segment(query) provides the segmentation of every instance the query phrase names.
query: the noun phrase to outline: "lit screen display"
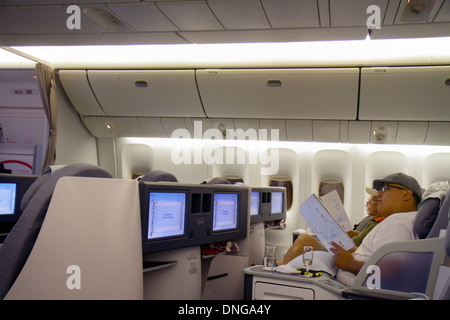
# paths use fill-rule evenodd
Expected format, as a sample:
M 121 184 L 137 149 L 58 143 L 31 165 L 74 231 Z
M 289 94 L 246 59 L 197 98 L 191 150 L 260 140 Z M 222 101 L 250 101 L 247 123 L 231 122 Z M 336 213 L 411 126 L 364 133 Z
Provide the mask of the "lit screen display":
M 150 192 L 149 207 L 148 240 L 149 239 L 183 235 L 185 231 L 185 217 L 186 195 L 185 193 L 176 193 Z
M 232 229 L 237 227 L 237 214 L 238 198 L 238 194 L 220 194 L 216 193 L 214 196 L 213 224 L 213 231 L 221 230 L 225 230 Z
M 16 184 L 14 183 L 0 183 L 0 214 L 13 214 L 15 209 L 16 189 Z
M 251 206 L 250 215 L 258 215 L 259 213 L 260 196 L 260 192 L 252 192 L 251 195 Z
M 272 214 L 277 213 L 282 213 L 283 211 L 283 193 L 281 192 L 272 192 L 271 203 L 271 212 Z

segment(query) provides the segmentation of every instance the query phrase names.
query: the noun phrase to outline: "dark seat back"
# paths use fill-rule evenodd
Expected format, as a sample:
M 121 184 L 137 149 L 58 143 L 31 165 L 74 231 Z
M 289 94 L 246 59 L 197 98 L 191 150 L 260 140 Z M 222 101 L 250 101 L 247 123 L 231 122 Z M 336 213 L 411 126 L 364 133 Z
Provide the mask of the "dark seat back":
M 3 299 L 13 284 L 25 264 L 37 238 L 42 225 L 57 182 L 62 177 L 69 176 L 90 177 L 113 178 L 106 170 L 94 165 L 85 163 L 76 163 L 61 168 L 53 172 L 51 168 L 47 168 L 41 176 L 33 183 L 25 194 L 22 200 L 21 207 L 23 211 L 22 215 L 11 231 L 0 249 L 0 299 Z

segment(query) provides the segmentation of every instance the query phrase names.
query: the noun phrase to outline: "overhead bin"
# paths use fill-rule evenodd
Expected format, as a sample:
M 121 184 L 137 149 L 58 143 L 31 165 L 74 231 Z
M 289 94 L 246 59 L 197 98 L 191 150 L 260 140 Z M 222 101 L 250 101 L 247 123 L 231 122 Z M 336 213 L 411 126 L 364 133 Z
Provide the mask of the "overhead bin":
M 100 116 L 105 115 L 105 113 L 100 106 L 90 86 L 87 76 L 86 70 L 60 70 L 58 72 L 59 78 L 66 93 L 73 106 L 80 115 L 95 115 Z
M 98 116 L 129 116 L 176 117 L 205 117 L 196 85 L 194 70 L 69 70 L 60 70 L 58 73 L 63 87 L 74 107 L 81 115 Z
M 88 70 L 88 78 L 93 91 L 106 114 L 112 116 L 153 116 L 196 117 L 205 117 L 198 93 L 195 78 L 195 74 L 193 70 Z
M 431 67 L 387 67 L 361 68 L 361 87 L 359 117 L 360 120 L 440 121 L 450 121 L 450 66 L 435 66 Z
M 196 73 L 199 90 L 207 117 L 232 118 L 311 119 L 355 120 L 357 115 L 359 68 L 324 68 L 322 69 L 229 69 L 225 70 L 211 69 L 197 70 Z

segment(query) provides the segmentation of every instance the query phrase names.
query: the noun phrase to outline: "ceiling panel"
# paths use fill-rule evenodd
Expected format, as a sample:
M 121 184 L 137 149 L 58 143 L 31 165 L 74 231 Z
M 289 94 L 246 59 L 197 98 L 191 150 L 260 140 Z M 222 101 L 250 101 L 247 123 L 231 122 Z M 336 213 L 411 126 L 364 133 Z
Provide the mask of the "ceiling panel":
M 450 22 L 450 0 L 449 2 L 448 0 L 444 2 L 437 15 L 434 21 L 435 22 Z
M 351 0 L 330 0 L 330 19 L 332 27 L 357 26 L 367 26 L 367 20 L 371 14 L 367 14 L 367 8 L 372 5 L 376 5 L 380 7 L 381 15 L 381 19 L 383 18 L 387 7 L 388 0 L 357 0 L 359 1 Z
M 330 27 L 330 20 L 329 1 L 327 0 L 317 0 L 319 12 L 320 22 L 320 26 L 323 27 Z
M 387 8 L 386 11 L 383 22 L 383 25 L 392 25 L 394 22 L 400 4 L 400 0 L 390 0 Z
M 99 32 L 92 24 L 88 19 L 81 16 L 80 23 L 81 21 L 81 29 L 71 29 L 67 28 L 67 21 L 71 14 L 66 12 L 67 8 L 62 5 L 56 5 L 54 6 L 20 6 L 19 9 L 29 16 L 30 16 L 37 20 L 41 21 L 41 23 L 49 26 L 51 30 L 50 33 L 94 33 Z
M 252 29 L 269 28 L 271 27 L 267 19 L 260 1 L 226 0 L 208 0 L 208 4 L 216 16 L 224 27 L 229 30 L 236 29 Z
M 50 27 L 46 24 L 41 21 L 34 18 L 28 15 L 18 7 L 0 7 L 0 33 L 48 33 L 52 31 Z
M 142 0 L 105 0 L 101 1 L 85 0 L 19 0 L 21 1 L 15 0 L 1 0 L 1 4 L 4 5 L 18 5 L 18 1 L 22 5 L 52 5 L 61 4 L 65 5 L 80 4 L 86 4 L 87 2 L 96 3 L 94 2 L 101 3 L 128 3 L 139 2 Z
M 380 30 L 375 29 L 370 37 L 373 39 L 391 39 L 414 38 L 443 37 L 450 37 L 450 23 L 433 23 L 419 24 L 403 24 L 387 26 L 383 26 Z
M 380 6 L 383 23 L 381 30 L 373 30 L 372 39 L 450 36 L 450 0 L 409 0 L 411 4 L 423 1 L 432 7 L 426 20 L 404 23 L 400 16 L 407 0 L 160 0 L 21 0 L 19 5 L 17 0 L 0 0 L 0 45 L 8 46 L 19 45 L 114 44 L 147 44 L 190 43 L 270 42 L 363 39 L 367 30 L 366 22 L 370 15 L 366 12 L 368 5 L 376 5 Z M 77 4 L 81 10 L 88 8 L 97 8 L 112 15 L 105 26 L 100 21 L 93 22 L 86 14 L 81 15 L 81 30 L 69 30 L 66 25 L 69 14 L 64 9 L 70 4 Z
M 158 8 L 155 4 L 124 5 L 123 4 L 119 5 L 107 5 L 111 10 L 129 25 L 135 29 L 139 31 L 178 31 L 178 28 L 171 23 Z
M 302 0 L 298 1 L 286 0 L 261 0 L 263 6 L 270 23 L 273 28 L 284 28 L 307 27 L 319 27 L 319 14 L 316 0 Z
M 223 27 L 214 15 L 206 3 L 206 1 L 191 1 L 187 2 L 157 2 L 157 5 L 166 16 L 181 30 L 222 30 Z
M 350 40 L 360 40 L 366 38 L 367 30 L 365 27 L 344 28 L 315 28 L 293 29 L 244 30 L 207 31 L 197 32 L 180 32 L 180 35 L 184 38 L 193 43 L 234 43 L 257 42 L 283 42 L 306 41 Z

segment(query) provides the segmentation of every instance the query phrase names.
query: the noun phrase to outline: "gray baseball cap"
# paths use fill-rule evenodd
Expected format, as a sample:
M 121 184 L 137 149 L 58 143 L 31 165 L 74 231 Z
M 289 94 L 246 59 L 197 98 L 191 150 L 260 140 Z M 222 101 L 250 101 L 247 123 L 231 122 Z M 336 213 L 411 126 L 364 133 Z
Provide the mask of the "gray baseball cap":
M 373 181 L 373 185 L 375 189 L 380 190 L 384 184 L 399 184 L 409 189 L 421 200 L 422 198 L 422 189 L 416 179 L 413 177 L 400 172 L 400 173 L 391 174 L 387 176 L 382 179 L 377 179 Z

